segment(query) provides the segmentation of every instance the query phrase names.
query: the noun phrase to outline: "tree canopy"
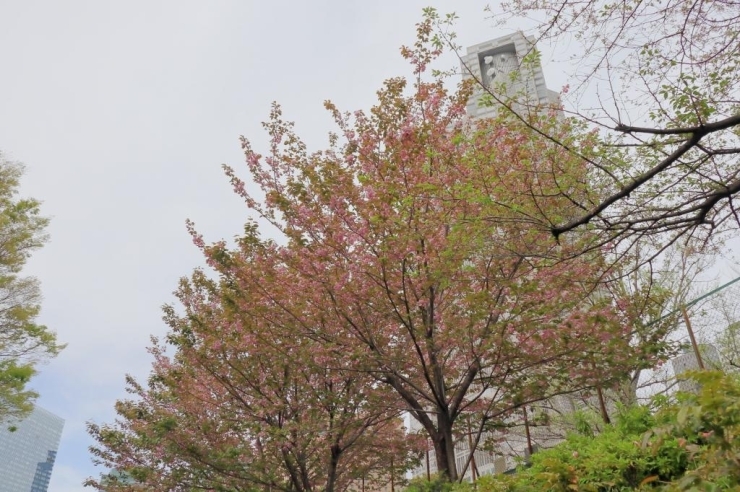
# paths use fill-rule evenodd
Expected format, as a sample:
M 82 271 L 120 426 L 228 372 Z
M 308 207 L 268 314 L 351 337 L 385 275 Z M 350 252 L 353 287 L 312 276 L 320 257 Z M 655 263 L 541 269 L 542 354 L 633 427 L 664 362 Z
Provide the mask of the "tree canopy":
M 23 173 L 23 165 L 7 160 L 0 152 L 0 421 L 13 417 L 21 417 L 30 411 L 37 394 L 25 387 L 34 374 L 36 364 L 45 359 L 56 355 L 64 347 L 58 343 L 54 332 L 35 322 L 40 310 L 41 294 L 38 281 L 31 277 L 20 276 L 23 267 L 33 251 L 43 246 L 47 238 L 44 230 L 49 220 L 40 215 L 40 203 L 34 199 L 17 197 L 20 179 Z

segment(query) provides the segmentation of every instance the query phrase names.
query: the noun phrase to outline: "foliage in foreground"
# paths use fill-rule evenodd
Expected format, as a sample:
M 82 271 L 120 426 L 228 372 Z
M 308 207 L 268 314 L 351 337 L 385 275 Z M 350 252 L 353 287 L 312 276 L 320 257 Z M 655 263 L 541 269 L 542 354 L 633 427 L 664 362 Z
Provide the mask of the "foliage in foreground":
M 477 491 L 485 492 L 586 491 L 610 492 L 638 490 L 703 490 L 710 491 L 739 490 L 740 483 L 740 379 L 717 372 L 704 372 L 691 375 L 701 387 L 699 394 L 687 393 L 679 395 L 675 403 L 662 402 L 660 410 L 653 414 L 648 407 L 638 406 L 622 411 L 614 424 L 608 426 L 598 435 L 594 436 L 588 427 L 583 427 L 556 447 L 533 455 L 530 468 L 522 468 L 512 475 L 483 476 L 476 484 Z M 414 481 L 407 490 L 417 492 L 468 490 L 471 485 L 437 482 Z

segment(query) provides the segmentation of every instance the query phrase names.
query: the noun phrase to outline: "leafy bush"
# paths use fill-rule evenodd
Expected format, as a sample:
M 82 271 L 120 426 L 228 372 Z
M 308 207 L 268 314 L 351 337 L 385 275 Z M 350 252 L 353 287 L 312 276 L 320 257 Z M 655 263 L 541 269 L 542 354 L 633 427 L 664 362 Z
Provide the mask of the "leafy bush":
M 673 417 L 668 424 L 654 430 L 652 439 L 658 448 L 663 442 L 677 439 L 689 454 L 691 465 L 682 478 L 666 486 L 665 490 L 740 490 L 740 380 L 737 375 L 726 375 L 716 371 L 695 372 L 689 376 L 701 386 L 698 394 L 686 393 L 681 395 L 678 405 L 665 411 Z
M 689 375 L 700 385 L 698 394 L 679 394 L 674 404 L 662 399 L 662 408 L 653 415 L 647 407 L 639 406 L 623 410 L 614 425 L 606 426 L 600 434 L 593 436 L 590 429 L 585 426 L 567 437 L 566 441 L 552 449 L 535 454 L 530 467 L 510 476 L 485 476 L 477 483 L 480 492 L 588 491 L 609 492 L 656 489 L 669 491 L 688 490 L 705 490 L 709 491 L 740 490 L 740 381 L 735 377 L 716 372 L 703 372 Z
M 469 482 L 457 483 L 452 483 L 436 475 L 433 475 L 431 480 L 426 480 L 426 478 L 416 478 L 410 481 L 408 486 L 405 490 L 405 492 L 468 492 L 472 491 L 472 486 Z
M 688 463 L 688 452 L 679 445 L 678 439 L 664 436 L 658 449 L 643 445 L 643 435 L 661 423 L 650 412 L 648 408 L 639 406 L 621 411 L 614 425 L 606 426 L 600 434 L 593 436 L 588 428 L 581 428 L 580 432 L 569 435 L 565 442 L 551 449 L 533 455 L 531 467 L 519 471 L 516 475 L 489 477 L 481 485 L 480 490 L 516 492 L 535 491 L 618 491 L 633 490 L 656 481 L 670 481 L 682 475 Z
M 559 446 L 532 455 L 531 467 L 521 467 L 514 475 L 488 475 L 480 478 L 474 487 L 479 492 L 618 492 L 642 490 L 681 491 L 689 490 L 710 491 L 740 491 L 740 377 L 710 370 L 687 375 L 697 383 L 698 393 L 679 393 L 673 401 L 664 397 L 656 398 L 653 404 L 659 408 L 655 414 L 648 407 L 638 406 L 622 410 L 612 425 L 604 426 L 600 433 L 595 434 L 587 415 L 577 415 L 577 431 L 571 434 Z M 432 481 L 412 480 L 407 492 L 466 492 L 473 487 L 469 484 L 451 484 L 437 479 Z

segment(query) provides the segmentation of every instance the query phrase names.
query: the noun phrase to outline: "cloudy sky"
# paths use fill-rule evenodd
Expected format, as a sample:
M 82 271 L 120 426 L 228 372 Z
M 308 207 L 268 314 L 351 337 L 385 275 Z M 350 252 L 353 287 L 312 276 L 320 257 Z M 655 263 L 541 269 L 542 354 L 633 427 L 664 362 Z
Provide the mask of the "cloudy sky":
M 329 98 L 346 111 L 370 107 L 384 78 L 410 73 L 398 47 L 414 41 L 414 27 L 424 6 L 434 5 L 444 12 L 455 10 L 459 15 L 459 43 L 468 46 L 505 34 L 486 18 L 482 1 L 384 0 L 357 2 L 343 0 L 287 1 L 99 0 L 0 0 L 0 147 L 7 157 L 27 164 L 22 192 L 42 200 L 44 213 L 52 218 L 50 243 L 31 260 L 28 271 L 40 278 L 45 297 L 41 319 L 70 345 L 58 358 L 44 366 L 32 385 L 41 392 L 40 405 L 67 419 L 49 491 L 80 491 L 83 478 L 101 473 L 90 462 L 85 421 L 111 422 L 115 400 L 124 396 L 124 374 L 147 377 L 149 358 L 146 351 L 150 336 L 165 333 L 159 307 L 172 300 L 177 279 L 203 263 L 184 228 L 185 219 L 190 218 L 209 241 L 237 235 L 247 215 L 219 168 L 223 162 L 238 168 L 243 159 L 237 137 L 244 134 L 262 149 L 266 140 L 260 126 L 273 100 L 282 103 L 286 118 L 296 121 L 298 131 L 315 150 L 323 144 L 332 125 L 321 103 Z M 557 91 L 566 80 L 546 45 L 542 47 L 548 85 Z

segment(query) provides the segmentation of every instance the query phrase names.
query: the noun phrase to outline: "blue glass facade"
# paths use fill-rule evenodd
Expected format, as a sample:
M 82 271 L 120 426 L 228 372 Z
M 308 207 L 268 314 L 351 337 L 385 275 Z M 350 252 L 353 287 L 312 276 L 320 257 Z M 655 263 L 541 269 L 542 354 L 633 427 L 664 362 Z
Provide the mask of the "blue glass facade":
M 16 422 L 7 422 L 0 425 L 0 492 L 47 492 L 48 487 L 64 423 L 63 419 L 37 406 L 26 419 Z M 7 428 L 12 425 L 17 429 L 13 433 Z

